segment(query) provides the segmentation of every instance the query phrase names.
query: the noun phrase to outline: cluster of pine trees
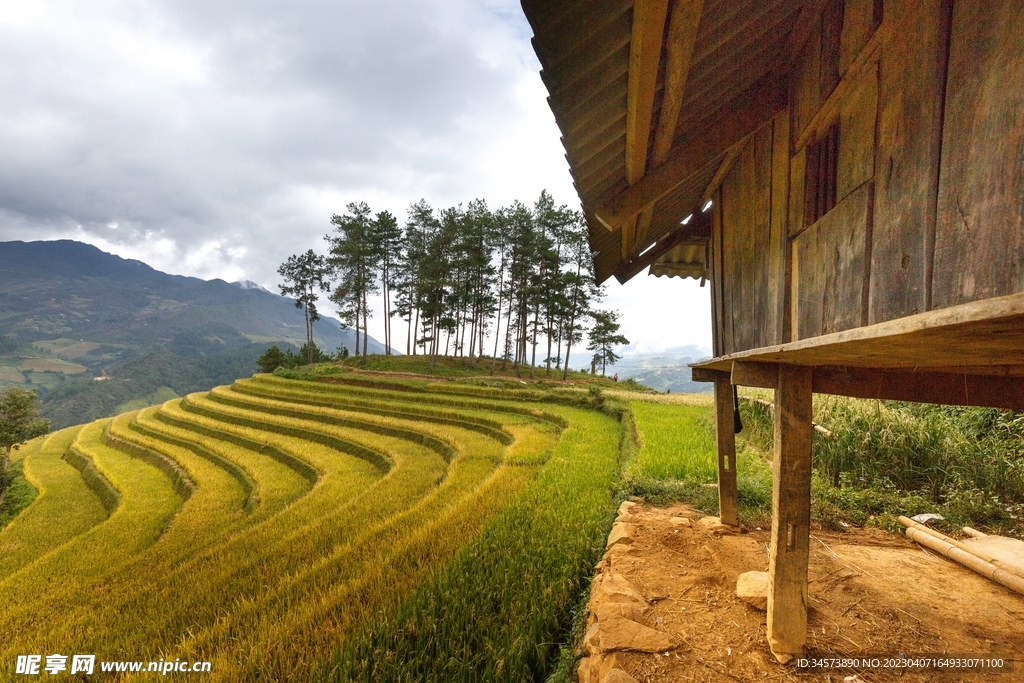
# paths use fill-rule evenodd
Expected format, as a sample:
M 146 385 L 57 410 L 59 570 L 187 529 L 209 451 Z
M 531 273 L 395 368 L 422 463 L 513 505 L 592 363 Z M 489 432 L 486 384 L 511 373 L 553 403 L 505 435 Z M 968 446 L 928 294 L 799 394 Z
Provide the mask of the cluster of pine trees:
M 281 294 L 295 297 L 297 306 L 306 308 L 307 334 L 311 344 L 313 322 L 318 319 L 315 304 L 320 293 L 329 292 L 343 324 L 356 330 L 356 354 L 361 340 L 365 360 L 370 298 L 382 294 L 385 347 L 401 349 L 403 332 L 405 353 L 430 355 L 432 364 L 438 354 L 476 359 L 491 356 L 492 365 L 512 363 L 517 373 L 543 365 L 549 376 L 553 367 L 566 377 L 571 351 L 582 341 L 584 330 L 590 331 L 589 349 L 595 352 L 593 361 L 602 366 L 617 360 L 613 347 L 628 342 L 618 332 L 617 313 L 593 308 L 603 295 L 594 281 L 585 221 L 579 212 L 557 205 L 545 190 L 531 208 L 519 202 L 491 211 L 483 200 L 444 209 L 435 209 L 422 200 L 410 206 L 404 226 L 387 210 L 374 214 L 365 202 L 348 204 L 345 214 L 332 216 L 333 233 L 327 235 L 328 253 L 323 257 L 312 250 L 289 258 L 278 271 L 286 281 Z M 395 318 L 404 322 L 404 330 L 394 331 Z

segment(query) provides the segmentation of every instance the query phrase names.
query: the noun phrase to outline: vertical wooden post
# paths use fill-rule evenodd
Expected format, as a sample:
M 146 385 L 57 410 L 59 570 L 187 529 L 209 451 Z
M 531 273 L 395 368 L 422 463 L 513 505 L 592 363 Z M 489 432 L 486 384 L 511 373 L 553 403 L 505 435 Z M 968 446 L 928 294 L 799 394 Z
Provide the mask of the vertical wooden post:
M 780 365 L 775 400 L 774 422 L 773 499 L 772 532 L 770 545 L 767 631 L 770 648 L 780 662 L 785 663 L 803 654 L 806 642 L 807 604 L 807 579 L 809 543 L 812 415 L 812 370 L 808 367 Z
M 738 526 L 734 417 L 733 391 L 730 379 L 726 376 L 715 380 L 714 389 L 716 416 L 716 439 L 718 463 L 718 480 L 720 511 L 720 519 L 723 524 Z

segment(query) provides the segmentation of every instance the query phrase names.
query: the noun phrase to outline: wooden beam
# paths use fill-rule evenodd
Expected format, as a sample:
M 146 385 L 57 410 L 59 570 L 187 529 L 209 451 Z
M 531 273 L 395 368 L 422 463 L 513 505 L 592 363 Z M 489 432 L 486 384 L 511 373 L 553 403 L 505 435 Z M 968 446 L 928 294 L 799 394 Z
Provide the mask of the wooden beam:
M 703 9 L 703 0 L 677 0 L 669 21 L 669 30 L 665 45 L 666 61 L 662 101 L 654 136 L 652 155 L 650 161 L 652 167 L 661 166 L 666 160 L 673 141 L 690 67 L 691 59 Z M 649 229 L 653 216 L 653 204 L 640 212 L 637 219 L 635 239 L 629 258 L 646 244 L 649 236 Z
M 759 82 L 706 119 L 710 123 L 703 129 L 691 132 L 684 140 L 674 147 L 665 163 L 649 173 L 637 183 L 603 199 L 594 212 L 599 221 L 611 230 L 615 230 L 698 173 L 707 164 L 712 162 L 736 143 L 759 128 L 787 105 L 787 83 L 785 79 L 770 77 Z
M 645 174 L 656 85 L 661 56 L 668 5 L 668 0 L 635 0 L 633 8 L 632 29 L 630 45 L 628 90 L 627 101 L 626 154 L 626 179 L 629 184 L 635 183 Z
M 773 501 L 772 529 L 770 543 L 767 630 L 769 646 L 778 660 L 785 664 L 804 653 L 806 641 L 810 506 L 812 419 L 812 370 L 805 367 L 783 365 L 779 367 L 774 416 Z
M 619 271 L 614 274 L 619 283 L 624 283 L 676 246 L 687 241 L 699 239 L 710 239 L 711 233 L 711 217 L 696 211 L 690 225 L 684 226 L 658 241 L 653 247 L 622 265 Z
M 1024 292 L 977 301 L 793 342 L 738 352 L 701 362 L 701 366 L 730 372 L 734 361 L 757 361 L 819 366 L 829 365 L 884 369 L 928 370 L 934 368 L 960 368 L 963 372 L 983 374 L 988 366 L 1024 366 Z
M 669 28 L 666 44 L 666 62 L 662 104 L 655 132 L 652 154 L 652 167 L 661 166 L 667 159 L 674 137 L 692 60 L 692 55 L 703 11 L 704 0 L 676 0 L 669 22 Z
M 743 386 L 776 389 L 779 375 L 779 364 L 744 361 L 737 361 L 732 364 L 731 377 L 731 384 Z
M 716 443 L 718 467 L 719 516 L 722 523 L 733 526 L 738 526 L 737 482 L 733 391 L 730 382 L 723 377 L 716 380 L 714 384 L 714 393 L 716 416 Z
M 718 169 L 710 182 L 702 194 L 702 204 L 711 199 L 720 186 L 738 158 L 753 136 L 752 134 L 746 136 L 729 148 Z
M 804 46 L 812 33 L 816 23 L 820 22 L 821 16 L 829 0 L 810 0 L 805 3 L 797 20 L 786 39 L 782 49 L 772 70 L 775 75 L 780 76 L 787 74 L 791 71 Z
M 813 392 L 854 397 L 906 401 L 950 405 L 979 406 L 1017 410 L 1024 410 L 1024 383 L 1019 376 L 936 372 L 896 372 L 864 368 L 828 366 L 814 369 Z
M 846 96 L 854 90 L 854 85 L 859 82 L 861 74 L 876 63 L 882 54 L 884 45 L 889 41 L 892 21 L 884 21 L 875 32 L 850 66 L 845 74 L 803 130 L 799 132 L 793 151 L 798 152 L 816 137 L 818 133 L 826 129 L 838 118 L 840 106 Z
M 691 367 L 692 381 L 697 382 L 706 382 L 729 381 L 729 373 L 718 370 L 714 370 L 700 367 Z
M 625 162 L 625 173 L 627 185 L 632 185 L 641 179 L 646 172 L 648 152 L 655 93 L 669 0 L 635 0 L 633 10 L 627 96 Z M 639 217 L 621 226 L 621 254 L 623 263 L 629 261 L 634 254 L 638 233 L 643 232 L 645 237 L 649 221 L 645 222 Z

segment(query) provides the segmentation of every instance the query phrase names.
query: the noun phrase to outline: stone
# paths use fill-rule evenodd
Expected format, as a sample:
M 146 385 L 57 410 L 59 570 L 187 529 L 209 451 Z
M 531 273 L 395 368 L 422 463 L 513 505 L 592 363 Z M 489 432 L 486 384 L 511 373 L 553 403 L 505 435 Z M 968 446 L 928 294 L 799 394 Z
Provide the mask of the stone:
M 601 679 L 601 683 L 638 683 L 636 679 L 620 668 L 613 668 Z
M 617 603 L 606 602 L 596 606 L 593 614 L 596 616 L 598 624 L 614 617 L 622 617 L 642 623 L 649 609 L 641 607 L 633 602 L 615 602 Z
M 619 515 L 627 514 L 631 513 L 633 509 L 637 507 L 637 503 L 627 500 L 622 503 L 619 507 L 617 513 Z
M 649 653 L 666 651 L 675 648 L 678 643 L 671 635 L 662 632 L 621 616 L 611 615 L 604 620 L 600 620 L 596 623 L 599 629 L 597 636 L 597 644 L 599 651 L 604 652 L 616 650 L 645 652 Z
M 600 603 L 632 602 L 643 608 L 648 607 L 647 601 L 639 590 L 621 574 L 610 573 L 602 576 L 600 581 L 595 581 L 595 585 L 592 591 L 590 601 L 590 611 L 593 612 Z
M 599 652 L 599 626 L 595 618 L 594 618 L 587 630 L 584 639 L 584 646 L 585 652 L 589 655 L 593 655 Z
M 716 535 L 730 535 L 740 533 L 740 528 L 729 525 L 723 524 L 719 517 L 706 516 L 698 520 L 698 524 L 701 528 L 710 533 Z
M 638 517 L 636 515 L 629 513 L 622 513 L 617 516 L 616 521 L 617 522 L 632 524 L 636 523 L 638 521 Z
M 598 680 L 603 680 L 611 670 L 622 667 L 624 663 L 622 654 L 616 652 L 609 652 L 599 659 L 595 659 L 596 665 L 591 668 L 591 678 Z
M 670 522 L 674 525 L 688 527 L 692 527 L 692 519 L 685 517 L 677 516 L 670 518 Z
M 628 545 L 633 542 L 634 531 L 631 525 L 619 522 L 616 522 L 613 526 L 608 538 L 606 547 L 610 548 L 618 543 L 622 543 Z
M 577 671 L 577 675 L 579 683 L 594 683 L 590 674 L 591 664 L 591 657 L 583 657 L 580 661 Z
M 740 575 L 737 582 L 736 593 L 737 597 L 760 611 L 767 611 L 767 598 L 769 581 L 767 572 L 757 571 L 750 571 Z

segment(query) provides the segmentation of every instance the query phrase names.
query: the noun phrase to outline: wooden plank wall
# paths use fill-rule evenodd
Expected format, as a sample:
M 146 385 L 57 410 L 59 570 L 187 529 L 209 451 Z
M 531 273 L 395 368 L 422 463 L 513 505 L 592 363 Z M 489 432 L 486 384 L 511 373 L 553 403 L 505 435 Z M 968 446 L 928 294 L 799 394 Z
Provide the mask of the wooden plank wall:
M 944 6 L 951 0 L 918 0 L 907 2 L 893 0 L 885 3 L 885 21 L 893 23 L 892 39 L 884 46 L 879 65 L 880 79 L 875 165 L 876 182 L 869 310 L 869 323 L 875 323 L 927 311 L 927 282 L 930 236 L 935 232 L 935 199 L 937 195 L 947 37 L 943 17 Z
M 1024 5 L 1018 0 L 956 1 L 952 23 L 932 286 L 932 306 L 938 308 L 1024 291 L 1024 40 Z
M 821 335 L 972 301 L 1024 291 L 1024 5 L 1017 0 L 919 0 L 831 0 L 791 72 L 789 110 L 754 134 L 717 192 L 714 238 L 716 355 Z M 811 226 L 805 223 L 804 199 L 807 147 L 836 123 L 839 129 L 835 207 Z
M 723 320 L 721 329 L 724 353 L 779 343 L 784 332 L 786 260 L 785 256 L 789 174 L 788 160 L 789 116 L 785 111 L 755 132 L 723 180 L 716 203 L 720 205 L 719 221 L 715 224 L 715 245 L 721 245 L 722 286 L 715 292 L 721 296 Z

